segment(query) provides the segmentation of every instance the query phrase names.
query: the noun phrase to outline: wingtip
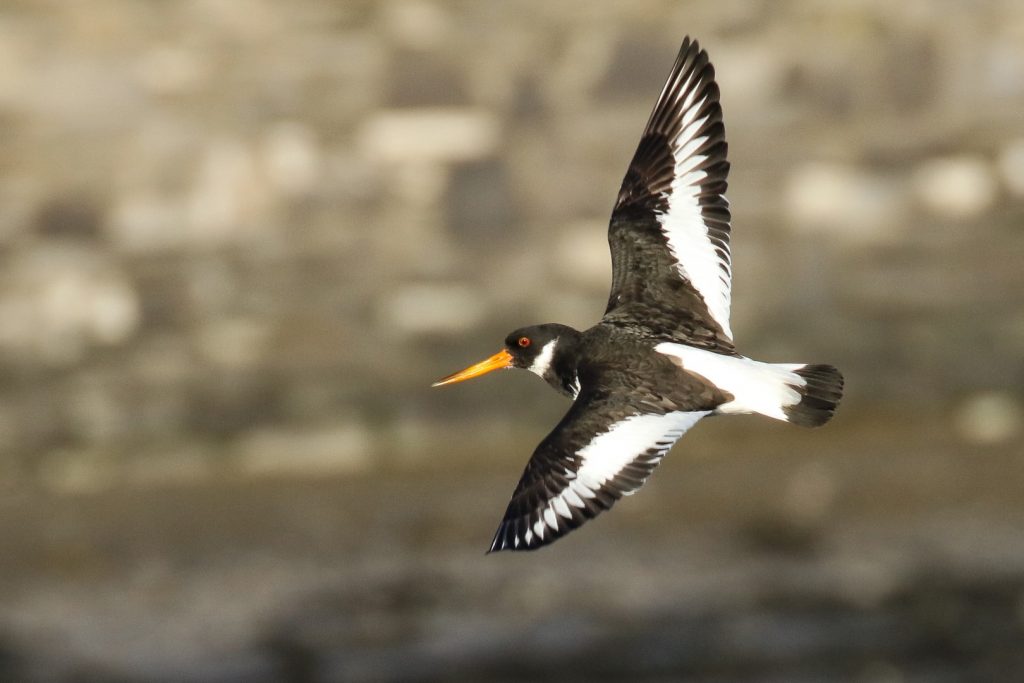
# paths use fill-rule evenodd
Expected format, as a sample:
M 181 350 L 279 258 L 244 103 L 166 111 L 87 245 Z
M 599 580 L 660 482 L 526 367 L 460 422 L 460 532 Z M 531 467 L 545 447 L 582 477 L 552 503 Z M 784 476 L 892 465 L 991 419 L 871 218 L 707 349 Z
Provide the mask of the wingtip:
M 688 34 L 684 36 L 679 52 L 680 57 L 691 55 L 697 55 L 705 51 L 703 50 L 699 41 Z
M 508 551 L 519 550 L 519 548 L 515 548 L 505 545 L 500 545 L 500 546 L 496 543 L 492 543 L 492 545 L 485 551 L 485 555 L 489 555 L 502 552 Z
M 501 534 L 503 527 L 504 526 L 500 525 L 495 534 L 489 547 L 485 553 L 486 556 L 503 550 L 507 547 L 502 543 Z

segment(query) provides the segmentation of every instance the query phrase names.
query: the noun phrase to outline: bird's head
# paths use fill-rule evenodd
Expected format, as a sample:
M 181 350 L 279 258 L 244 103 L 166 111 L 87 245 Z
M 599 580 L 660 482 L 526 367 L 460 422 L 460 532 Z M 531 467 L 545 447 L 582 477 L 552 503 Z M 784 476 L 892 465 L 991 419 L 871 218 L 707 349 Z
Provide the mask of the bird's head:
M 440 386 L 468 380 L 498 369 L 517 368 L 528 370 L 543 378 L 559 391 L 574 397 L 578 391 L 575 350 L 581 335 L 578 331 L 564 325 L 551 323 L 520 328 L 507 335 L 502 349 L 491 357 L 435 382 L 432 386 Z

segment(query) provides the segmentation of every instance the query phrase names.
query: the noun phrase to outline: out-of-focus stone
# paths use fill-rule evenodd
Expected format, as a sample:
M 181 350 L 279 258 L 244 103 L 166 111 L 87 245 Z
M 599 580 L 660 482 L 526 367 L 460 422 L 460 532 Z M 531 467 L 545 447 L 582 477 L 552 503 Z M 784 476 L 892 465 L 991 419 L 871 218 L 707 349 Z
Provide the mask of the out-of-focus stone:
M 153 187 L 156 183 L 141 183 L 138 188 L 126 191 L 117 199 L 111 213 L 111 234 L 118 245 L 134 251 L 189 250 L 208 250 L 241 243 L 266 245 L 274 241 L 274 234 L 266 229 L 267 219 L 279 194 L 276 190 L 297 191 L 308 186 L 315 176 L 316 161 L 295 134 L 285 131 L 281 141 L 269 142 L 270 157 L 264 174 L 264 166 L 257 157 L 255 147 L 236 137 L 217 138 L 206 144 L 192 173 L 181 187 L 161 191 Z M 268 183 L 268 177 L 278 182 Z
M 1024 138 L 1018 138 L 1007 143 L 1003 148 L 999 156 L 998 165 L 1004 184 L 1016 197 L 1024 197 Z
M 608 72 L 613 59 L 614 43 L 614 32 L 599 29 L 589 31 L 569 32 L 565 43 L 560 49 L 556 60 L 542 72 L 545 95 L 548 104 L 562 110 L 569 109 L 587 98 L 600 81 Z
M 485 159 L 479 161 L 456 165 L 450 176 L 443 205 L 447 212 L 447 226 L 461 242 L 468 243 L 484 243 L 493 244 L 509 237 L 510 228 L 515 225 L 520 217 L 517 204 L 510 185 L 510 179 L 503 163 L 494 159 Z
M 438 51 L 397 53 L 392 60 L 387 79 L 388 88 L 385 94 L 385 103 L 393 109 L 460 106 L 467 103 L 465 68 L 458 60 Z
M 197 6 L 185 5 L 185 11 L 192 13 L 191 22 L 202 22 L 204 26 L 213 27 L 220 35 L 237 40 L 241 43 L 255 46 L 259 49 L 280 32 L 286 23 L 284 13 L 289 12 L 277 3 L 254 0 L 214 0 Z
M 78 452 L 69 450 L 49 454 L 41 463 L 39 469 L 39 478 L 42 484 L 53 492 L 64 494 L 91 494 L 101 492 L 113 486 L 116 478 L 115 464 L 107 458 L 91 452 Z
M 140 305 L 135 291 L 124 279 L 112 274 L 111 277 L 100 280 L 94 284 L 91 299 L 88 303 L 88 327 L 94 339 L 101 344 L 113 346 L 123 343 L 133 334 L 139 323 Z
M 1002 31 L 994 31 L 986 37 L 984 53 L 985 60 L 983 73 L 977 75 L 977 82 L 985 87 L 984 94 L 989 97 L 1002 99 L 1017 106 L 1024 95 L 1024 82 L 1021 78 L 1021 74 L 1024 70 L 1024 45 L 1020 42 L 1021 22 L 1018 18 L 1015 22 L 1008 22 L 1012 28 L 1004 26 Z
M 51 58 L 56 54 L 49 51 L 49 58 L 34 65 L 33 84 L 22 101 L 28 103 L 33 115 L 40 120 L 55 122 L 66 134 L 69 129 L 85 134 L 105 133 L 122 125 L 125 118 L 138 116 L 141 111 L 142 99 L 139 91 L 132 82 L 127 63 L 101 60 L 92 55 L 80 55 L 78 59 Z
M 258 361 L 265 349 L 265 343 L 269 333 L 267 326 L 248 319 L 229 319 L 227 320 L 217 320 L 205 326 L 199 336 L 199 343 L 205 357 L 220 366 L 239 369 L 253 364 Z
M 929 211 L 937 215 L 965 219 L 973 218 L 992 208 L 997 196 L 997 186 L 995 177 L 989 164 L 979 157 L 965 155 L 961 156 L 929 160 L 915 170 L 912 181 L 915 192 L 919 200 Z
M 958 406 L 955 416 L 955 426 L 961 437 L 970 442 L 982 445 L 993 445 L 1007 442 L 1018 437 L 1024 428 L 1024 410 L 1019 399 L 1007 392 L 997 391 L 987 391 L 970 396 Z
M 30 227 L 38 220 L 39 209 L 37 199 L 39 188 L 34 178 L 23 175 L 17 176 L 13 173 L 0 184 L 0 246 L 5 248 L 16 243 L 30 231 Z
M 450 28 L 450 20 L 446 13 L 437 3 L 424 0 L 401 0 L 396 2 L 390 2 L 385 5 L 381 14 L 386 34 L 398 44 L 407 47 L 422 50 L 434 48 L 442 44 Z
M 785 192 L 785 208 L 793 228 L 802 232 L 827 232 L 853 241 L 866 242 L 891 242 L 899 237 L 897 231 L 906 208 L 902 192 L 890 180 L 854 166 L 829 163 L 809 163 L 797 169 L 788 180 Z
M 235 446 L 239 470 L 244 474 L 254 476 L 346 474 L 352 474 L 364 471 L 370 467 L 372 442 L 369 431 L 359 423 L 351 422 L 325 427 L 266 429 L 256 431 L 242 438 Z
M 183 240 L 182 231 L 176 228 L 182 220 L 181 209 L 173 201 L 150 190 L 124 194 L 120 196 L 113 208 L 110 223 L 112 237 L 118 247 L 129 251 L 144 252 L 179 247 Z
M 633 105 L 649 100 L 661 85 L 658 81 L 663 77 L 649 71 L 649 65 L 666 59 L 677 47 L 669 43 L 663 44 L 659 41 L 640 41 L 617 39 L 614 33 L 598 32 L 587 32 L 584 36 L 567 47 L 563 69 L 556 75 L 561 79 L 572 80 L 574 70 L 583 74 L 580 82 L 567 87 L 575 88 L 584 87 L 585 96 L 593 92 L 597 100 L 604 102 L 626 102 Z M 555 91 L 550 93 L 552 106 L 564 106 L 568 102 Z M 591 84 L 592 79 L 600 79 Z
M 734 112 L 746 113 L 756 111 L 763 116 L 763 103 L 782 90 L 786 64 L 784 60 L 778 58 L 777 50 L 770 44 L 743 40 L 724 42 L 713 46 L 714 63 L 719 83 L 729 83 L 728 92 L 722 95 L 727 98 L 723 106 L 728 105 L 727 116 Z
M 139 323 L 140 305 L 135 290 L 117 268 L 87 251 L 75 249 L 40 249 L 12 263 L 0 287 L 0 348 L 20 355 L 53 362 L 75 361 L 90 346 L 114 346 L 124 343 L 133 335 Z
M 126 484 L 138 486 L 156 486 L 194 484 L 207 481 L 213 476 L 213 467 L 216 457 L 207 449 L 194 444 L 188 446 L 169 448 L 154 447 L 126 464 L 124 478 Z
M 608 244 L 606 237 L 607 223 L 582 221 L 556 231 L 558 235 L 556 246 L 549 259 L 551 265 L 556 271 L 553 275 L 587 287 L 598 289 L 607 289 L 611 276 L 611 263 Z
M 15 22 L 0 24 L 0 103 L 5 108 L 25 107 L 26 93 L 34 83 L 31 37 L 23 30 L 19 30 Z
M 405 286 L 383 301 L 380 308 L 380 321 L 389 328 L 405 334 L 458 333 L 476 328 L 483 320 L 486 314 L 486 299 L 471 287 L 463 284 L 419 284 Z
M 602 291 L 594 295 L 561 290 L 556 295 L 552 295 L 552 285 L 534 294 L 531 303 L 531 310 L 536 311 L 530 319 L 537 320 L 548 320 L 557 321 L 581 329 L 586 329 L 597 321 L 603 312 L 606 302 L 606 293 Z
M 208 146 L 203 157 L 190 194 L 185 203 L 185 217 L 189 228 L 188 237 L 192 246 L 201 247 L 222 245 L 243 237 L 266 211 L 268 197 L 265 185 L 259 181 L 253 151 L 241 139 L 223 138 L 212 141 Z
M 46 201 L 39 207 L 35 217 L 35 230 L 40 235 L 49 238 L 56 238 L 86 240 L 93 240 L 99 237 L 101 233 L 102 212 L 93 200 L 87 197 L 68 197 L 58 196 Z
M 201 86 L 209 75 L 208 63 L 202 60 L 195 49 L 185 49 L 179 46 L 161 45 L 148 50 L 136 64 L 136 74 L 142 85 L 156 94 L 165 95 L 179 95 Z
M 67 416 L 69 429 L 74 436 L 80 438 L 83 442 L 96 443 L 104 442 L 109 443 L 126 434 L 128 425 L 132 418 L 127 403 L 118 396 L 117 387 L 94 377 L 83 377 L 64 391 L 64 412 Z
M 316 185 L 322 163 L 319 147 L 312 131 L 306 126 L 294 121 L 280 123 L 271 128 L 263 139 L 263 158 L 266 172 L 272 184 L 285 194 L 296 195 L 310 192 Z
M 396 196 L 412 207 L 430 207 L 437 204 L 448 184 L 448 175 L 447 168 L 439 163 L 425 161 L 417 163 L 405 163 L 390 171 L 389 185 Z
M 115 345 L 123 341 L 132 333 L 138 322 L 138 303 L 131 288 L 112 273 L 107 276 L 98 276 L 85 273 L 62 273 L 46 279 L 36 293 L 38 322 L 40 329 L 56 337 L 83 334 L 102 344 Z
M 500 128 L 497 119 L 486 111 L 467 108 L 424 108 L 409 110 L 379 112 L 367 121 L 359 133 L 359 144 L 364 156 L 369 160 L 393 163 L 419 162 L 424 161 L 449 162 L 479 159 L 493 152 L 498 145 Z

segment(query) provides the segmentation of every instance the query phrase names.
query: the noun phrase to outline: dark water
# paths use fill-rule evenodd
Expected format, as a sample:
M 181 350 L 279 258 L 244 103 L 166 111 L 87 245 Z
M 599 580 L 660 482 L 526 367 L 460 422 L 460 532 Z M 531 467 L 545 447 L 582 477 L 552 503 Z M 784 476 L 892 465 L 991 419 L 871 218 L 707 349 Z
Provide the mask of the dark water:
M 1024 681 L 1024 478 L 1014 444 L 978 452 L 925 429 L 899 436 L 879 421 L 837 422 L 832 432 L 779 429 L 762 421 L 737 420 L 694 431 L 640 493 L 552 547 L 532 554 L 483 554 L 521 462 L 517 453 L 319 480 L 226 479 L 192 486 L 126 488 L 73 496 L 20 491 L 4 499 L 1 557 L 0 664 L 3 680 L 74 681 L 405 681 L 448 680 L 961 681 Z

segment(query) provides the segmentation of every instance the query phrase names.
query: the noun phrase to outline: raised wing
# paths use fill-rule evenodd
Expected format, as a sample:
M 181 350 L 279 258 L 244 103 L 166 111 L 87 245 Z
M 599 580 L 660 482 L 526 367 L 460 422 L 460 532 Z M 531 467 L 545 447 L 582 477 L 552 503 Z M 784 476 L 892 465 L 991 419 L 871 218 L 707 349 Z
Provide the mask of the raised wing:
M 709 411 L 673 411 L 662 413 L 642 413 L 610 394 L 584 391 L 560 423 L 539 445 L 528 463 L 492 542 L 489 552 L 505 550 L 532 550 L 548 544 L 609 508 L 620 498 L 640 488 L 674 443 Z
M 652 333 L 701 346 L 733 348 L 729 321 L 731 297 L 730 213 L 725 195 L 729 167 L 718 89 L 707 53 L 687 37 L 652 113 L 623 182 L 610 222 L 609 235 L 613 269 L 613 282 L 605 320 L 649 327 Z

